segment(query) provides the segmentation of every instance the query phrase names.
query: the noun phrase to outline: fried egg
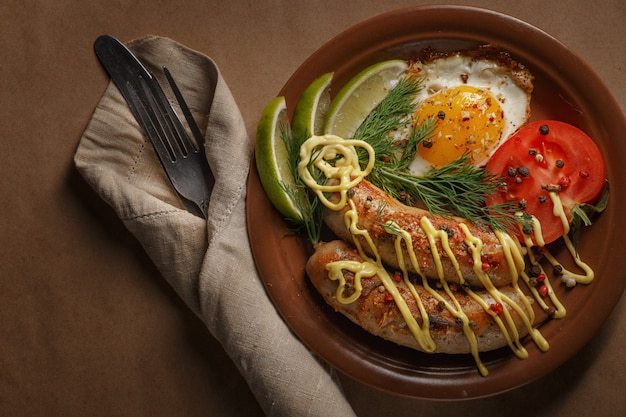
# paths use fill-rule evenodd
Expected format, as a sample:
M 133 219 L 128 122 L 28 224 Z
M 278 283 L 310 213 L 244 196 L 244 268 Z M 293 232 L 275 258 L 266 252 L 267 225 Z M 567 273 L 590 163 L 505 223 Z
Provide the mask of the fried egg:
M 422 175 L 431 168 L 442 166 L 459 158 L 467 152 L 472 164 L 479 166 L 484 165 L 496 149 L 527 121 L 530 115 L 530 100 L 533 87 L 533 77 L 526 68 L 504 55 L 491 49 L 434 56 L 423 61 L 413 62 L 409 71 L 422 80 L 422 88 L 416 98 L 418 106 L 413 119 L 419 124 L 429 119 L 435 121 L 434 133 L 419 145 L 418 154 L 409 169 L 415 174 Z

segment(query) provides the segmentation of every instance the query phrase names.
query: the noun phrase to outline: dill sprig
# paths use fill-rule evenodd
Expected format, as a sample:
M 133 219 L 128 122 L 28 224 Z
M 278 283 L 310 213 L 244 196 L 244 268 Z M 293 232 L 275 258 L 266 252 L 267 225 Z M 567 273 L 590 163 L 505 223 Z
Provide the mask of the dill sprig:
M 370 176 L 372 182 L 391 195 L 409 205 L 420 202 L 432 213 L 443 216 L 455 215 L 469 220 L 474 223 L 486 224 L 495 229 L 508 230 L 514 225 L 514 215 L 515 204 L 509 203 L 489 206 L 485 205 L 486 196 L 498 192 L 501 181 L 495 176 L 482 169 L 477 169 L 468 163 L 469 157 L 465 156 L 440 168 L 433 168 L 423 176 L 416 176 L 405 170 L 397 168 L 389 164 L 377 164 Z
M 397 150 L 387 139 L 390 131 L 396 130 L 410 122 L 410 116 L 415 112 L 416 108 L 415 96 L 421 87 L 421 81 L 405 77 L 401 77 L 395 87 L 391 89 L 387 95 L 365 119 L 357 129 L 353 137 L 367 142 L 374 147 L 375 155 L 387 155 Z
M 281 124 L 279 127 L 280 131 L 280 136 L 287 150 L 289 168 L 295 183 L 291 186 L 281 183 L 283 189 L 292 199 L 295 203 L 302 216 L 300 221 L 289 219 L 290 227 L 294 233 L 299 234 L 304 231 L 310 241 L 314 244 L 320 241 L 323 220 L 323 206 L 301 179 L 298 170 L 300 147 L 307 137 L 294 137 L 290 126 Z M 318 181 L 326 181 L 319 170 L 314 170 L 312 164 L 309 164 L 309 168 Z M 311 156 L 310 160 L 314 160 L 314 156 Z

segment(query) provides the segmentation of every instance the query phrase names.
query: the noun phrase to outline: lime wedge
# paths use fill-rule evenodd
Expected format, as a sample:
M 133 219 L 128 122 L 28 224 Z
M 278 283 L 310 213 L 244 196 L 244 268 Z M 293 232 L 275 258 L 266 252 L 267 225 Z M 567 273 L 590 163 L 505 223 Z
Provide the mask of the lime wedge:
M 354 134 L 363 121 L 397 83 L 399 77 L 408 67 L 407 62 L 402 60 L 390 60 L 377 63 L 365 69 L 356 75 L 346 84 L 341 88 L 331 102 L 327 112 L 324 127 L 324 133 L 336 135 L 346 139 L 353 138 Z
M 300 144 L 313 135 L 322 135 L 323 133 L 325 116 L 331 101 L 330 94 L 330 85 L 333 77 L 333 73 L 326 73 L 312 82 L 304 91 L 299 100 L 294 110 L 292 121 L 292 126 L 294 139 Z
M 264 109 L 257 127 L 255 154 L 255 159 L 260 179 L 265 192 L 273 205 L 285 218 L 300 221 L 303 217 L 297 202 L 293 197 L 299 194 L 291 193 L 287 190 L 295 190 L 295 180 L 290 168 L 288 152 L 285 142 L 285 138 L 291 139 L 291 129 L 286 109 L 285 97 L 280 96 L 270 101 Z

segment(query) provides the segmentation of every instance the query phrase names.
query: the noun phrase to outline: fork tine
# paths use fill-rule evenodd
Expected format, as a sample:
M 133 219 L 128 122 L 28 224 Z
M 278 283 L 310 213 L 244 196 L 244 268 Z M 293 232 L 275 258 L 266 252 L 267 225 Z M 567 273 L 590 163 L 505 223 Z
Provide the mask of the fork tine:
M 185 118 L 199 148 L 204 141 L 204 137 L 200 131 L 198 126 L 193 117 L 189 108 L 182 95 L 169 70 L 164 66 L 163 70 L 174 95 L 177 100 Z
M 176 148 L 177 144 L 169 139 L 174 136 L 172 130 L 166 119 L 165 121 L 162 113 L 158 108 L 153 96 L 149 90 L 148 92 L 146 83 L 141 83 L 142 92 L 143 92 L 142 96 L 147 107 L 146 112 L 157 129 L 159 133 L 158 138 L 160 142 L 160 146 L 157 150 L 160 154 L 160 158 L 165 158 L 171 162 L 175 162 L 178 158 L 178 151 Z
M 180 161 L 171 145 L 168 134 L 172 134 L 173 130 L 168 123 L 152 95 L 146 88 L 145 83 L 141 83 L 141 89 L 137 90 L 130 88 L 128 90 L 131 99 L 137 104 L 136 109 L 140 122 L 146 129 L 146 134 L 169 178 L 180 197 L 183 204 L 188 211 L 201 217 L 206 218 L 206 210 L 207 202 L 203 202 L 204 207 L 197 204 L 186 195 L 176 186 L 181 184 L 170 175 L 167 165 L 180 165 Z M 143 81 L 143 77 L 139 78 Z
M 171 161 L 174 160 L 175 156 L 165 133 L 162 129 L 161 123 L 156 118 L 156 114 L 150 114 L 145 107 L 140 105 L 141 106 L 137 106 L 138 115 L 142 121 L 143 125 L 147 127 L 149 131 L 147 133 L 149 137 L 156 139 L 156 140 L 151 141 L 160 159 L 163 158 L 167 158 Z M 132 98 L 138 103 L 144 102 L 138 94 L 133 88 L 129 88 L 128 91 Z
M 168 100 L 155 78 L 151 78 L 150 82 L 141 83 L 150 105 L 154 110 L 159 122 L 164 130 L 170 134 L 165 136 L 174 139 L 169 141 L 169 148 L 173 151 L 172 160 L 175 161 L 180 158 L 186 158 L 190 153 L 195 152 L 195 148 L 180 120 L 169 104 Z

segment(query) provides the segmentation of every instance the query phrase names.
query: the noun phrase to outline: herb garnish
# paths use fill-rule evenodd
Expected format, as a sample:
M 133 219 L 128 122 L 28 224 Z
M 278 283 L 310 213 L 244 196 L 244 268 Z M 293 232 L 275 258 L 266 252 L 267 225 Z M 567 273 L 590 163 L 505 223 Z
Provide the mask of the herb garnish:
M 300 177 L 298 170 L 300 148 L 302 144 L 307 138 L 309 134 L 305 131 L 304 137 L 294 137 L 290 126 L 286 126 L 280 125 L 280 136 L 286 147 L 288 155 L 288 162 L 291 174 L 293 175 L 294 181 L 293 187 L 282 184 L 283 189 L 294 201 L 303 218 L 299 221 L 289 219 L 289 224 L 292 230 L 296 234 L 305 231 L 310 241 L 314 244 L 320 241 L 321 230 L 323 221 L 323 205 L 303 182 Z M 322 177 L 322 173 L 314 169 L 311 164 L 309 168 L 316 177 L 318 182 L 326 180 Z
M 596 215 L 603 212 L 606 208 L 608 204 L 609 192 L 609 183 L 605 179 L 605 185 L 601 194 L 595 204 L 581 203 L 574 206 L 571 211 L 571 222 L 569 236 L 575 248 L 577 248 L 579 234 L 581 229 L 582 225 L 587 226 L 591 225 L 592 223 L 590 216 Z

